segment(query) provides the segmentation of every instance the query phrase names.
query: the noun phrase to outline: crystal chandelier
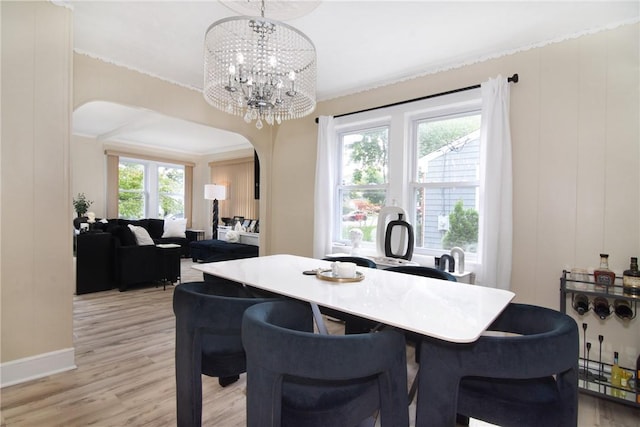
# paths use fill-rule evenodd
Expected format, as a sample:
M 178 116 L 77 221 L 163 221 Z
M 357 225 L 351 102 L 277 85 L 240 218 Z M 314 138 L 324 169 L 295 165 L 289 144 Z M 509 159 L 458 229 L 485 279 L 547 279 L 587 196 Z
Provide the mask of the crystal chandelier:
M 205 36 L 204 69 L 204 97 L 209 104 L 227 113 L 243 116 L 247 123 L 255 122 L 258 129 L 263 128 L 263 121 L 272 126 L 274 122 L 280 124 L 283 120 L 300 118 L 309 114 L 314 110 L 316 101 L 315 87 L 316 83 L 316 57 L 315 46 L 309 38 L 298 30 L 281 22 L 264 18 L 264 0 L 261 9 L 261 17 L 242 16 L 226 18 L 213 23 L 208 29 Z

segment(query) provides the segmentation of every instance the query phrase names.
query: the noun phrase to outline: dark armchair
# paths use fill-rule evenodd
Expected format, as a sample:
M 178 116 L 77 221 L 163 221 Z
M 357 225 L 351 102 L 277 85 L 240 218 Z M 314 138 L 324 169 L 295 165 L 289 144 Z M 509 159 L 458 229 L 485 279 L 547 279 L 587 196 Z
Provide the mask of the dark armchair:
M 576 427 L 577 421 L 578 397 L 577 393 L 579 342 L 578 329 L 574 320 L 565 314 L 547 308 L 511 303 L 488 330 L 510 333 L 505 336 L 484 335 L 474 343 L 456 344 L 428 338 L 423 339 L 420 364 L 416 427 L 431 426 L 438 427 L 455 426 L 456 413 L 506 427 L 539 427 Z
M 365 333 L 377 326 L 377 323 L 348 313 L 345 313 L 325 307 L 319 307 L 322 313 L 330 317 L 344 321 L 345 328 L 344 333 L 348 334 Z M 377 268 L 377 264 L 373 260 L 366 258 L 354 256 L 330 256 L 323 259 L 327 261 L 351 262 L 360 267 L 371 268 Z
M 278 301 L 251 306 L 245 313 L 242 326 L 242 338 L 247 356 L 247 427 L 305 426 L 354 426 L 372 416 L 379 408 L 381 426 L 397 427 L 408 426 L 408 406 L 406 390 L 406 359 L 404 336 L 391 329 L 376 333 L 349 335 L 320 335 L 313 332 L 312 312 L 308 304 L 294 301 Z
M 176 318 L 176 334 L 175 357 L 177 422 L 177 426 L 192 427 L 201 426 L 202 408 L 202 375 L 218 377 L 220 385 L 224 387 L 236 381 L 241 373 L 246 371 L 245 353 L 242 344 L 240 334 L 243 313 L 247 307 L 272 299 L 255 298 L 239 284 L 222 279 L 218 281 L 184 283 L 177 286 L 174 292 L 173 307 Z

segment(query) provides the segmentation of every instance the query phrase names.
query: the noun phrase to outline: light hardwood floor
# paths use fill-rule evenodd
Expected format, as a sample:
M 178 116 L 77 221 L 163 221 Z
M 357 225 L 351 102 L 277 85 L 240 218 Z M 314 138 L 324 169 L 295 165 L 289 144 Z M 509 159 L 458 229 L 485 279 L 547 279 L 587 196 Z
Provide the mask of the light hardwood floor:
M 1 390 L 1 426 L 47 426 L 98 426 L 102 427 L 137 426 L 175 426 L 174 331 L 174 318 L 172 308 L 173 288 L 149 287 L 136 289 L 121 293 L 115 290 L 74 297 L 74 333 L 77 369 Z M 245 375 L 237 383 L 222 389 L 215 378 L 203 377 L 203 426 L 237 427 L 245 425 Z M 640 427 L 640 410 L 635 409 L 588 396 L 580 395 L 579 426 Z M 183 260 L 183 281 L 201 280 L 201 274 L 191 269 L 191 260 Z M 409 374 L 411 378 L 417 368 L 412 362 L 413 354 L 409 348 Z M 336 322 L 328 322 L 335 333 L 340 327 Z M 416 408 L 412 405 L 410 412 L 413 421 Z

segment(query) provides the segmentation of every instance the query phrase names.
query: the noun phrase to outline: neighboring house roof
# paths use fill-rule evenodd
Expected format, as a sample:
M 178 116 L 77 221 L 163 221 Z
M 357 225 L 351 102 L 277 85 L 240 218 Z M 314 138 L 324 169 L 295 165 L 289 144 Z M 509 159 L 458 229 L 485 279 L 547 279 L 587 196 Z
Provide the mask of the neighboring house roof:
M 439 149 L 428 154 L 420 158 L 418 161 L 418 164 L 427 163 L 449 152 L 454 151 L 458 151 L 468 143 L 476 139 L 479 139 L 480 133 L 479 129 L 458 139 L 444 146 Z
M 441 169 L 445 155 L 452 153 L 457 154 L 460 158 L 469 156 L 463 149 L 471 146 L 475 142 L 479 142 L 480 134 L 480 130 L 477 130 L 462 137 L 418 159 L 418 170 L 426 175 L 433 174 L 435 168 Z M 454 172 L 453 170 L 448 172 Z

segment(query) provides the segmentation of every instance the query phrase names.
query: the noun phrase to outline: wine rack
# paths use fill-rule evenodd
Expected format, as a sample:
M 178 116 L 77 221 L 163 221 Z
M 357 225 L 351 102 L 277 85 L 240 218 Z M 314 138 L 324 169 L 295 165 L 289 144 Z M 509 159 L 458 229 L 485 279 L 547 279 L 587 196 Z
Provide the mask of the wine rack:
M 582 355 L 579 359 L 579 376 L 578 385 L 581 392 L 639 408 L 640 390 L 636 387 L 640 385 L 635 375 L 635 368 L 620 366 L 624 372 L 633 373 L 632 380 L 629 387 L 618 387 L 611 384 L 611 364 L 588 356 L 600 353 L 595 347 L 589 351 L 581 350 Z M 635 318 L 638 312 L 638 303 L 640 299 L 640 295 L 634 295 L 625 293 L 622 283 L 622 277 L 616 276 L 614 284 L 607 286 L 596 285 L 592 274 L 580 273 L 580 278 L 573 278 L 571 272 L 564 270 L 560 282 L 560 311 L 565 314 L 567 310 L 567 302 L 570 298 L 572 308 L 577 295 L 582 294 L 587 296 L 591 302 L 598 297 L 605 298 L 610 304 L 612 300 L 626 301 L 631 311 L 631 319 Z M 610 316 L 615 316 L 613 305 L 609 304 Z M 594 315 L 592 308 L 581 316 Z

